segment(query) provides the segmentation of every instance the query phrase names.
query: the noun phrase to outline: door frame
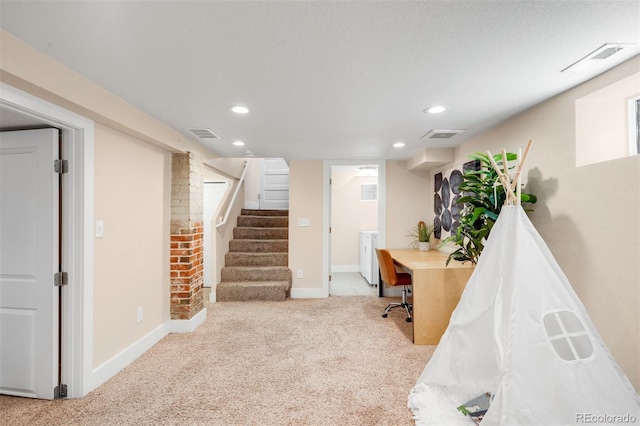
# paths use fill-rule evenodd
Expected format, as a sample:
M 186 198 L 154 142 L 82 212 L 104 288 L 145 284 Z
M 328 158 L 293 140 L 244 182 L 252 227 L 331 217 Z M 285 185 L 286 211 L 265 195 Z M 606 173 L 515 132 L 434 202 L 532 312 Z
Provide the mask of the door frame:
M 349 166 L 376 165 L 378 169 L 378 245 L 385 248 L 386 222 L 386 160 L 325 160 L 323 163 L 323 243 L 322 254 L 322 288 L 320 297 L 329 297 L 329 281 L 331 257 L 330 234 L 329 229 L 331 225 L 331 191 L 330 182 L 333 166 Z
M 0 107 L 30 117 L 50 126 L 60 129 L 62 136 L 62 158 L 69 161 L 69 172 L 62 175 L 63 192 L 61 205 L 62 211 L 62 269 L 70 274 L 68 284 L 62 288 L 62 340 L 61 344 L 62 362 L 62 374 L 61 381 L 68 386 L 67 397 L 74 398 L 85 396 L 94 388 L 92 373 L 93 347 L 93 262 L 94 248 L 93 231 L 94 177 L 93 173 L 94 157 L 94 122 L 81 116 L 8 85 L 0 81 Z

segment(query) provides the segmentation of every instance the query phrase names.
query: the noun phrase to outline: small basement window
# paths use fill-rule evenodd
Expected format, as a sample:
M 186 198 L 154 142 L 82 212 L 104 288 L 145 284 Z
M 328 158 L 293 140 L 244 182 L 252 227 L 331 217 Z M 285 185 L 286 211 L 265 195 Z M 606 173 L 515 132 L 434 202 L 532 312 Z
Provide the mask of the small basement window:
M 640 73 L 635 73 L 630 76 L 576 100 L 575 105 L 576 147 L 576 166 L 583 166 L 626 157 L 638 154 L 640 150 L 639 145 L 640 131 L 638 113 L 640 98 L 638 82 L 640 78 Z

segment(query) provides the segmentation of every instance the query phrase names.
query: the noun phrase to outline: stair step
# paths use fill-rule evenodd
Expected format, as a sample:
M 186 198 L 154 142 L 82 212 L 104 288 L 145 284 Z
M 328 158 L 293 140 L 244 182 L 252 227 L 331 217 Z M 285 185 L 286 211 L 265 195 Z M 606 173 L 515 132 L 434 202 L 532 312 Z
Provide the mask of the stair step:
M 284 227 L 269 227 L 265 228 L 261 227 L 237 227 L 233 229 L 233 238 L 236 239 L 255 239 L 253 240 L 262 239 L 262 240 L 269 239 L 288 239 L 288 228 Z
M 237 226 L 233 231 L 233 238 L 229 243 L 229 251 L 225 256 L 225 264 L 220 273 L 221 282 L 216 286 L 216 300 L 220 302 L 258 300 L 283 301 L 290 296 L 290 291 L 292 283 L 292 274 L 288 266 L 288 210 L 261 210 L 243 209 L 237 220 Z
M 243 215 L 239 216 L 238 215 L 237 224 L 238 227 L 258 227 L 265 228 L 269 227 L 284 228 L 288 227 L 288 216 L 260 216 L 258 215 L 254 216 Z
M 216 290 L 216 301 L 221 302 L 260 300 L 265 301 L 284 301 L 290 294 L 291 283 L 286 281 L 246 281 L 242 282 L 222 282 L 217 285 Z
M 288 210 L 264 210 L 246 209 L 242 209 L 241 212 L 242 215 L 257 216 L 288 216 Z
M 225 266 L 288 266 L 288 253 L 262 253 L 240 252 L 230 252 L 225 255 Z
M 266 266 L 262 267 L 226 266 L 221 269 L 221 282 L 255 281 L 287 281 L 291 282 L 292 278 L 291 270 L 285 266 Z
M 284 239 L 280 240 L 261 240 L 235 239 L 229 241 L 229 252 L 251 252 L 255 253 L 278 252 L 288 252 L 288 240 Z

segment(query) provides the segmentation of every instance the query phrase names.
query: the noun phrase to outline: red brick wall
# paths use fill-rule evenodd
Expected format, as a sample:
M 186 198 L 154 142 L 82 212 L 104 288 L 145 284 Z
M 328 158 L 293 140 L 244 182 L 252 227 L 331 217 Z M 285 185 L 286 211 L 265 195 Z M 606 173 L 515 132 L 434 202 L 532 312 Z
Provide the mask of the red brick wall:
M 170 303 L 170 314 L 172 320 L 189 320 L 204 308 L 202 289 L 203 281 L 203 159 L 199 156 L 189 152 L 173 154 L 172 164 L 171 237 L 170 282 L 171 286 Z
M 203 288 L 203 226 L 201 222 L 195 222 L 191 228 L 182 229 L 177 233 L 171 234 L 170 267 L 170 274 L 171 292 L 170 307 L 171 319 L 182 320 L 188 320 L 204 308 L 202 286 Z

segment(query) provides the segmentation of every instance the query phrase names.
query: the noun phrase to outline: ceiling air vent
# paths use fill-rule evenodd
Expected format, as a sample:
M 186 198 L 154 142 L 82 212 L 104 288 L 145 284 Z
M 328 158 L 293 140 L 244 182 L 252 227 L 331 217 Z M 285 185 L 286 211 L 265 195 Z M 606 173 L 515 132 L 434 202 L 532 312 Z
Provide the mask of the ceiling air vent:
M 562 72 L 569 71 L 573 73 L 582 73 L 590 71 L 604 63 L 607 59 L 628 47 L 632 46 L 632 44 L 622 43 L 606 43 L 579 60 L 570 65 L 561 71 Z
M 219 139 L 221 138 L 210 129 L 208 128 L 193 128 L 191 129 L 187 129 L 188 133 L 189 132 L 198 138 L 203 139 Z
M 421 138 L 424 139 L 448 139 L 460 133 L 462 133 L 466 130 L 458 129 L 459 130 L 451 129 L 440 129 L 438 130 L 431 130 Z

